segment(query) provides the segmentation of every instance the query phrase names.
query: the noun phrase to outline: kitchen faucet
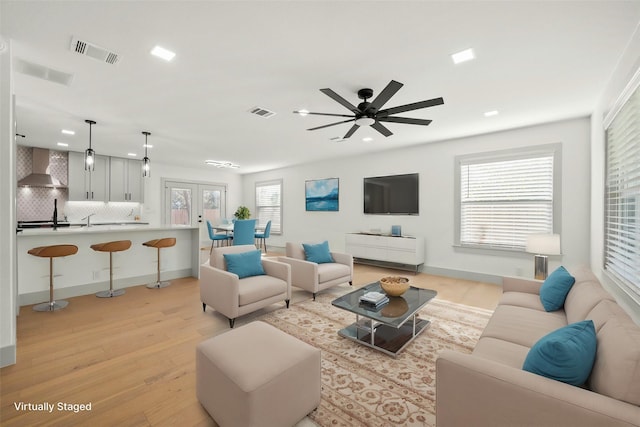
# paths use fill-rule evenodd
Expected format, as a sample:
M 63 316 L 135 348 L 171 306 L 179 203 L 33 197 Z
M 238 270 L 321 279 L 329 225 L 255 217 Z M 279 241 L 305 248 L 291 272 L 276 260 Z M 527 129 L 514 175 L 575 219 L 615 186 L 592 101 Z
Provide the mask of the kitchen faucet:
M 86 226 L 89 227 L 91 226 L 90 221 L 90 217 L 96 214 L 94 213 L 92 213 L 85 217 L 80 220 L 84 220 L 86 219 L 87 221 Z

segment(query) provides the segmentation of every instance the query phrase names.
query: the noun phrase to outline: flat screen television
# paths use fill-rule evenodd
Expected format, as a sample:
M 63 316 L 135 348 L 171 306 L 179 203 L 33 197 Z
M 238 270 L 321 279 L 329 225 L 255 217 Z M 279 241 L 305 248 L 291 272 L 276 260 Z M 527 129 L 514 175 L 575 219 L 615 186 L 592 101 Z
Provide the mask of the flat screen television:
M 364 214 L 370 214 L 403 215 L 419 215 L 419 173 L 412 174 L 407 174 L 364 178 Z

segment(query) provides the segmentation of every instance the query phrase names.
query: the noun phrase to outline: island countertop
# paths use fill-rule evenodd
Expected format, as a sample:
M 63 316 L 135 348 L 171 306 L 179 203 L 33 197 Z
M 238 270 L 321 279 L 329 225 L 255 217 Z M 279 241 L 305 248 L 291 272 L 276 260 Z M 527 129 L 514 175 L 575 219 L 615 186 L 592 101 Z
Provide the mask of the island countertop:
M 78 247 L 77 254 L 57 258 L 53 260 L 55 298 L 59 299 L 94 293 L 109 288 L 109 255 L 103 252 L 97 252 L 90 248 L 94 244 L 120 240 L 130 240 L 132 244 L 129 250 L 113 253 L 114 273 L 114 289 L 123 288 L 155 282 L 157 277 L 158 251 L 142 244 L 149 240 L 170 237 L 176 238 L 176 245 L 160 251 L 162 281 L 185 277 L 198 277 L 200 258 L 199 226 L 179 226 L 127 223 L 123 224 L 60 227 L 55 230 L 51 228 L 39 228 L 25 229 L 17 234 L 18 295 L 20 305 L 27 305 L 48 301 L 49 275 L 49 260 L 28 254 L 29 250 L 35 247 L 63 244 L 72 244 Z
M 89 227 L 85 226 L 79 226 L 75 225 L 63 227 L 58 227 L 57 229 L 49 228 L 29 228 L 21 229 L 17 235 L 19 239 L 22 236 L 49 236 L 75 234 L 88 234 L 122 232 L 153 231 L 159 231 L 197 229 L 199 227 L 179 225 L 151 225 L 147 223 L 135 223 L 102 223 L 93 224 Z

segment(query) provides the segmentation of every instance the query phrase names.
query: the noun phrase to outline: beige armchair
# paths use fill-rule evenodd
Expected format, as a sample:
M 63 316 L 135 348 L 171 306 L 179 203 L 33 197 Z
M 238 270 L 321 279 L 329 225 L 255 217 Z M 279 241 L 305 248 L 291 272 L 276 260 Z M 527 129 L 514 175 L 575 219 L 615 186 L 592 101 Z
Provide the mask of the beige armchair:
M 204 312 L 208 305 L 229 319 L 230 326 L 232 329 L 236 318 L 277 302 L 284 300 L 288 309 L 291 295 L 291 267 L 287 264 L 273 260 L 261 259 L 262 265 L 266 274 L 247 277 L 240 279 L 238 275 L 227 271 L 227 266 L 223 254 L 237 254 L 258 249 L 253 245 L 239 245 L 226 247 L 213 248 L 209 261 L 200 266 L 200 294 Z
M 353 274 L 353 258 L 351 254 L 331 252 L 331 255 L 335 262 L 318 264 L 306 260 L 304 249 L 301 243 L 296 243 L 286 242 L 286 257 L 278 257 L 278 260 L 291 266 L 291 280 L 292 285 L 311 292 L 315 301 L 316 292 L 347 282 L 352 286 Z

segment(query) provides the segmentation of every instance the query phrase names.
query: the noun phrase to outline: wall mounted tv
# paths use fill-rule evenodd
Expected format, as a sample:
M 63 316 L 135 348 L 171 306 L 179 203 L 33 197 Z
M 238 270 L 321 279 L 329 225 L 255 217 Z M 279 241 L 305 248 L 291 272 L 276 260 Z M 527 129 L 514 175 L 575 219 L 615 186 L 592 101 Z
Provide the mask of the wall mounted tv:
M 364 177 L 364 214 L 370 214 L 403 215 L 419 215 L 419 173 L 374 177 Z

